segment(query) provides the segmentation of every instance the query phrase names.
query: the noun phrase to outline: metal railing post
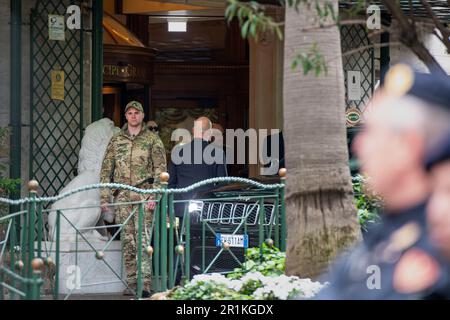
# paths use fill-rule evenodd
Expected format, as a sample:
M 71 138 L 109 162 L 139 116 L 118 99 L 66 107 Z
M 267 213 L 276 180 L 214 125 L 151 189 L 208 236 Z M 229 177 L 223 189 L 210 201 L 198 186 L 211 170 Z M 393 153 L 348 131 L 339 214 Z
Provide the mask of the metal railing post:
M 275 213 L 274 222 L 275 229 L 274 233 L 274 237 L 275 247 L 280 248 L 280 200 L 280 188 L 275 189 L 276 195 L 274 212 Z
M 186 236 L 185 260 L 185 275 L 186 281 L 190 281 L 190 217 L 191 219 L 190 213 L 188 209 L 188 206 L 186 206 L 185 215 L 184 220 L 185 220 Z
M 154 267 L 154 274 L 152 284 L 154 291 L 159 292 L 160 292 L 160 286 L 161 288 L 160 279 L 160 257 L 161 253 L 160 242 L 160 220 L 162 208 L 162 204 L 158 205 L 158 209 L 155 213 L 154 211 L 155 216 L 154 233 L 154 251 L 153 258 L 152 262 Z
M 27 251 L 26 260 L 24 261 L 25 265 L 25 273 L 27 278 L 31 280 L 32 274 L 32 268 L 31 263 L 34 258 L 34 242 L 35 238 L 34 235 L 35 231 L 36 205 L 35 199 L 39 185 L 36 180 L 32 180 L 28 182 L 29 197 L 33 200 L 29 204 L 29 209 L 27 213 L 28 214 L 27 219 L 27 234 L 28 232 L 26 247 L 27 245 Z
M 259 198 L 258 202 L 259 206 L 258 214 L 259 220 L 259 241 L 260 255 L 260 259 L 262 259 L 263 252 L 262 247 L 262 246 L 264 242 L 264 226 L 265 214 L 264 203 L 263 198 Z
M 28 293 L 28 299 L 35 300 L 40 300 L 40 288 L 43 282 L 42 278 L 41 280 L 41 275 L 44 264 L 43 260 L 40 258 L 34 258 L 31 264 L 32 270 L 32 276 L 29 283 L 30 290 Z
M 56 215 L 56 234 L 55 255 L 55 277 L 54 296 L 54 300 L 58 300 L 59 298 L 59 276 L 60 256 L 60 227 L 61 211 L 57 210 Z
M 206 243 L 205 244 L 206 239 L 204 238 L 206 238 L 205 221 L 203 221 L 202 213 L 200 214 L 202 226 L 202 270 L 201 268 L 202 272 L 203 273 L 205 269 L 205 263 L 206 259 L 205 255 L 206 255 L 205 249 Z
M 174 213 L 174 208 L 173 204 L 174 198 L 173 194 L 169 194 L 168 202 L 169 212 L 169 217 L 170 221 L 169 226 L 169 243 L 168 247 L 169 257 L 169 288 L 171 289 L 175 286 L 174 271 L 174 228 L 176 228 L 175 218 Z
M 282 167 L 279 171 L 279 174 L 281 178 L 281 184 L 283 185 L 280 191 L 281 211 L 281 251 L 285 252 L 286 251 L 286 247 L 287 229 L 286 222 L 285 201 L 285 193 L 286 173 L 286 169 Z
M 38 205 L 37 216 L 37 229 L 38 227 L 37 234 L 37 257 L 42 258 L 42 239 L 43 227 L 42 210 L 43 208 L 42 203 L 39 203 Z
M 19 243 L 20 253 L 21 259 L 15 263 L 20 271 L 19 274 L 23 276 L 28 274 L 27 273 L 27 264 L 28 266 L 27 259 L 27 248 L 28 224 L 28 218 L 29 210 L 26 211 L 28 212 L 26 212 L 22 215 L 20 224 L 21 232 Z
M 161 199 L 161 226 L 160 224 L 161 230 L 161 257 L 160 261 L 161 265 L 161 290 L 166 292 L 167 288 L 167 229 L 167 205 L 168 207 L 167 198 L 167 192 L 163 191 Z M 169 173 L 161 173 L 161 184 L 163 189 L 166 190 L 169 178 Z
M 10 237 L 10 268 L 12 271 L 15 267 L 16 263 L 16 255 L 15 253 L 16 249 L 17 237 L 19 236 L 19 242 L 20 240 L 20 233 L 18 236 L 17 232 L 16 231 L 18 227 L 16 225 L 18 220 L 20 221 L 20 214 L 18 219 L 16 219 L 17 217 L 12 218 L 12 225 Z M 16 284 L 16 280 L 12 278 L 11 281 L 11 285 L 14 287 Z M 15 293 L 11 292 L 10 297 L 12 300 L 15 296 Z
M 137 239 L 137 298 L 141 298 L 142 296 L 143 281 L 142 276 L 142 247 L 143 241 L 142 236 L 144 216 L 144 205 L 141 201 L 141 203 L 139 203 L 138 222 Z

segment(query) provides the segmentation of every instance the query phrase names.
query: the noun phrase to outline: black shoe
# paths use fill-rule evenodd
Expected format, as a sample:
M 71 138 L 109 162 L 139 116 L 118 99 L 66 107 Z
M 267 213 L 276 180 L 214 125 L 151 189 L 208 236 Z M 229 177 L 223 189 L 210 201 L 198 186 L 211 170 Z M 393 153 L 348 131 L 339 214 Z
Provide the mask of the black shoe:
M 144 298 L 149 298 L 150 296 L 150 292 L 145 290 L 143 290 L 142 293 L 141 297 Z
M 126 296 L 135 296 L 135 292 L 134 290 L 130 288 L 126 288 L 125 290 L 124 288 L 123 295 Z

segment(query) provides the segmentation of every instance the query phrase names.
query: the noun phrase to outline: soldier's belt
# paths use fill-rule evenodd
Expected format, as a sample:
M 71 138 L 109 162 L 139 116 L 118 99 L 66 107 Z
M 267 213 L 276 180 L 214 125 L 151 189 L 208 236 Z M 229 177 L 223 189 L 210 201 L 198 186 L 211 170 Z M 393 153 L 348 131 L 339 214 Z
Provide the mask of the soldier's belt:
M 141 186 L 146 183 L 153 184 L 154 182 L 154 178 L 152 177 L 150 178 L 148 178 L 134 185 L 131 186 L 136 187 L 137 187 Z M 116 189 L 113 193 L 113 197 L 116 198 L 120 193 L 121 192 L 125 190 L 123 189 Z

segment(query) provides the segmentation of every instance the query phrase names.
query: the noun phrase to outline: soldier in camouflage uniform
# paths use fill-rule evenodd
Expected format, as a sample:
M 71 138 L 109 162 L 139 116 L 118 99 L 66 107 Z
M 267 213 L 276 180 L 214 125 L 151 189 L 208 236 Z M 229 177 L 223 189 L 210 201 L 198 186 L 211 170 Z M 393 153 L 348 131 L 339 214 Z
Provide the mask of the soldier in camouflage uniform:
M 144 114 L 142 106 L 139 102 L 132 101 L 124 108 L 127 121 L 121 131 L 112 137 L 107 148 L 101 171 L 100 178 L 100 183 L 120 183 L 133 186 L 137 186 L 142 189 L 157 188 L 161 187 L 159 179 L 161 173 L 166 171 L 166 163 L 165 150 L 162 142 L 156 134 L 147 129 L 147 126 L 143 125 Z M 130 289 L 135 290 L 137 286 L 137 257 L 138 205 L 118 205 L 115 214 L 116 223 L 123 224 L 135 209 L 134 215 L 127 222 L 122 231 L 123 253 L 127 277 L 127 283 Z M 154 199 L 154 196 L 144 195 L 122 189 L 118 194 L 111 189 L 102 189 L 101 194 L 101 202 L 102 212 L 107 211 L 113 194 L 115 195 L 114 201 L 118 203 Z M 155 202 L 148 202 L 145 207 L 144 214 L 143 239 L 143 250 L 149 243 L 149 237 L 152 220 L 152 212 L 155 206 Z M 143 296 L 147 296 L 150 290 L 151 272 L 151 257 L 142 254 L 142 271 L 144 283 L 143 290 Z M 130 290 L 126 290 L 123 294 L 131 294 Z M 153 178 L 153 183 L 147 180 Z

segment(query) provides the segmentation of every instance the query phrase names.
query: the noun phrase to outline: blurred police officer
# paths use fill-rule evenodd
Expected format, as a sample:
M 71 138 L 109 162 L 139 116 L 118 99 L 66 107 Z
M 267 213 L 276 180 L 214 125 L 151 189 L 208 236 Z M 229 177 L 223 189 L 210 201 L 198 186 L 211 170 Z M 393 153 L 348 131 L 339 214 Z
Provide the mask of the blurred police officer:
M 428 204 L 427 210 L 430 232 L 430 236 L 434 245 L 439 248 L 439 249 L 450 263 L 450 131 L 449 133 L 436 150 L 428 158 L 426 162 L 426 168 L 430 171 L 432 188 L 432 195 Z
M 430 154 L 426 162 L 426 168 L 430 171 L 432 192 L 427 208 L 427 215 L 430 238 L 432 243 L 440 252 L 444 257 L 449 265 L 450 263 L 450 131 L 447 136 L 431 155 Z M 433 292 L 430 298 L 439 298 L 450 299 L 450 285 L 442 290 Z
M 428 236 L 425 210 L 430 193 L 429 177 L 423 166 L 424 159 L 448 130 L 450 122 L 450 112 L 438 106 L 447 105 L 450 100 L 450 84 L 449 79 L 415 73 L 407 65 L 397 65 L 390 70 L 386 77 L 385 85 L 372 101 L 372 109 L 363 132 L 356 139 L 353 146 L 362 166 L 362 170 L 370 177 L 371 188 L 384 199 L 385 207 L 381 223 L 369 233 L 367 241 L 360 244 L 350 252 L 343 255 L 332 268 L 326 279 L 331 284 L 319 294 L 318 299 L 417 299 L 428 297 L 437 291 L 442 290 L 448 283 L 447 265 L 440 254 L 432 244 Z

